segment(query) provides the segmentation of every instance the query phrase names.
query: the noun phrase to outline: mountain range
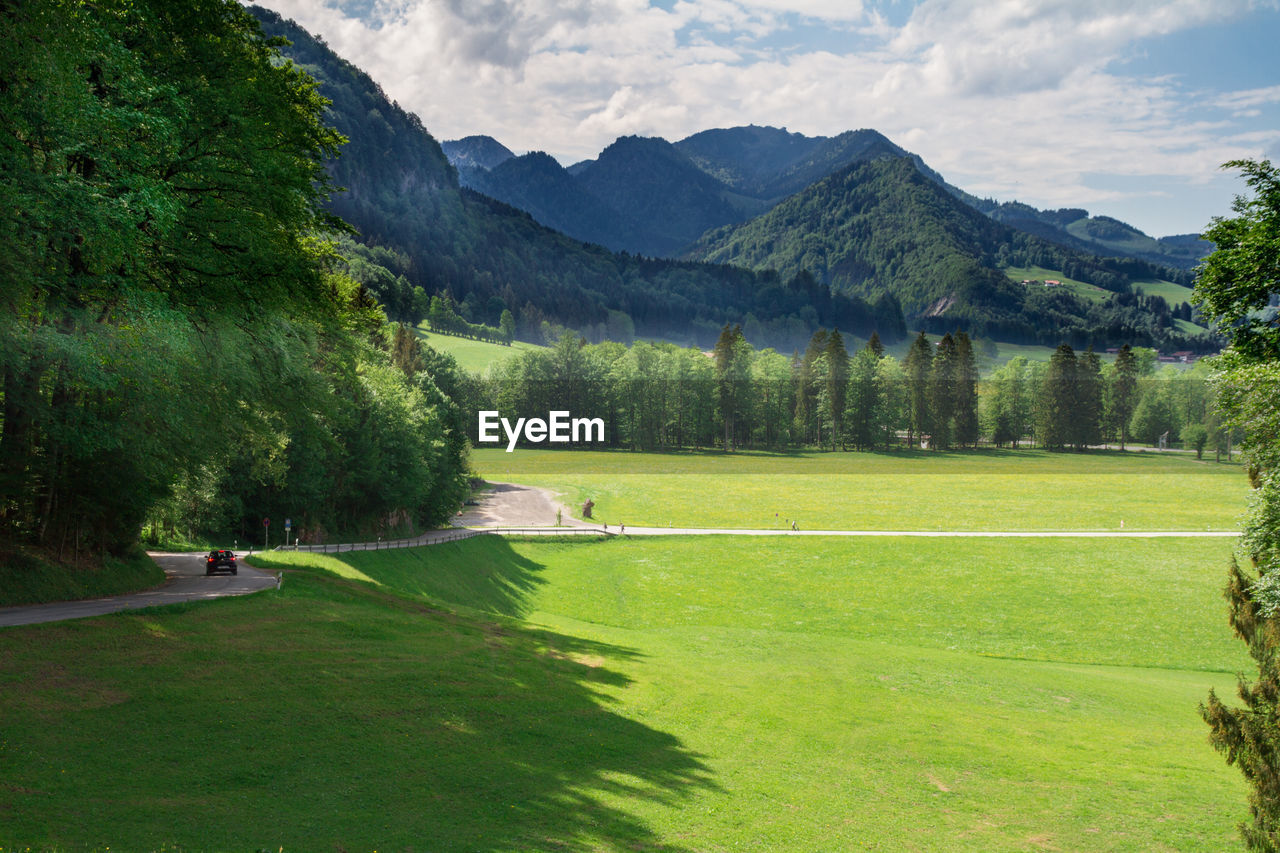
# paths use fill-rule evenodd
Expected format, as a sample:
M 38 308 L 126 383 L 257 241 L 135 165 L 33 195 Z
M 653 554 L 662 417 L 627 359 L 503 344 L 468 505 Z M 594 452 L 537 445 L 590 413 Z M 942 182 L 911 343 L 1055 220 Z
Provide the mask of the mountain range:
M 282 53 L 318 80 L 320 93 L 330 100 L 329 120 L 349 141 L 329 168 L 336 187 L 329 209 L 356 229 L 361 241 L 399 256 L 396 273 L 428 294 L 449 292 L 467 321 L 495 324 L 504 308 L 516 315 L 519 336 L 536 339 L 550 323 L 598 337 L 608 328 L 634 328 L 636 334 L 707 345 L 727 322 L 752 328 L 758 345 L 793 349 L 819 327 L 897 340 L 911 327 L 954 330 L 1021 343 L 1114 345 L 1125 342 L 1164 348 L 1211 349 L 1214 343 L 1181 321 L 1163 300 L 1134 295 L 1131 283 L 1149 278 L 1189 282 L 1189 273 L 1142 258 L 1102 258 L 1079 247 L 1098 236 L 1071 217 L 1074 244 L 1037 235 L 1002 222 L 1010 207 L 983 203 L 948 185 L 919 159 L 873 130 L 857 130 L 824 139 L 761 126 L 707 131 L 676 142 L 623 136 L 593 159 L 565 168 L 546 154 L 516 155 L 496 140 L 480 136 L 439 144 L 414 116 L 393 103 L 373 80 L 293 22 L 254 8 L 267 34 L 289 39 Z M 1068 292 L 1041 293 L 1010 280 L 1006 267 L 1057 269 L 1097 290 L 1092 299 Z
M 809 137 L 782 129 L 755 125 L 704 131 L 673 143 L 657 138 L 621 137 L 595 159 L 564 167 L 541 151 L 519 156 L 488 135 L 442 142 L 443 151 L 457 169 L 461 183 L 527 211 L 539 221 L 575 237 L 615 249 L 657 256 L 680 255 L 709 228 L 739 223 L 767 211 L 787 197 L 855 163 L 907 157 L 920 172 L 967 205 L 1000 222 L 1061 245 L 1095 255 L 1134 258 L 1181 270 L 1191 270 L 1212 247 L 1193 233 L 1156 239 L 1125 223 L 1080 209 L 1039 210 L 1027 204 L 978 198 L 950 184 L 920 158 L 873 129 L 851 130 L 833 137 Z M 662 218 L 661 235 L 645 224 L 644 210 Z M 573 211 L 587 209 L 593 212 L 579 222 Z

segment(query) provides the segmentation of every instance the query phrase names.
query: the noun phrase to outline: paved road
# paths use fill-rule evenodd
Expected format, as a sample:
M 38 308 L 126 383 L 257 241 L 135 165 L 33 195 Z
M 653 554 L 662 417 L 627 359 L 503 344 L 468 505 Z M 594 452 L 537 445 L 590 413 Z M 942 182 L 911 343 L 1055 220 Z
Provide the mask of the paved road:
M 161 586 L 139 593 L 96 599 L 18 607 L 0 608 L 0 627 L 14 626 L 95 616 L 118 611 L 252 593 L 277 586 L 276 575 L 256 570 L 241 563 L 237 575 L 220 574 L 208 577 L 204 574 L 204 554 L 156 553 L 150 554 L 165 572 L 167 579 Z
M 1239 532 L 1223 531 L 987 531 L 960 531 L 822 530 L 756 529 L 720 528 L 663 528 L 626 526 L 621 530 L 614 524 L 607 532 L 642 536 L 665 535 L 705 535 L 867 537 L 932 537 L 955 538 L 959 537 L 1044 538 L 1160 538 L 1239 537 Z

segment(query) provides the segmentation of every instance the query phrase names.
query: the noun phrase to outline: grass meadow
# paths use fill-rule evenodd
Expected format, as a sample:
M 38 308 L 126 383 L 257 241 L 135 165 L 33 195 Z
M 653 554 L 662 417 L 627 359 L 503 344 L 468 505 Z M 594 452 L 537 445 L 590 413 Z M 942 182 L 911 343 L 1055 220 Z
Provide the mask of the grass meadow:
M 544 349 L 538 345 L 520 341 L 513 342 L 510 346 L 428 331 L 425 323 L 418 327 L 419 337 L 437 351 L 448 353 L 453 356 L 460 368 L 470 372 L 483 373 L 490 365 L 513 357 L 527 350 Z
M 593 517 L 607 523 L 662 527 L 786 528 L 793 519 L 806 530 L 958 530 L 1061 531 L 1124 530 L 1234 530 L 1246 504 L 1247 480 L 1238 465 L 1199 461 L 1189 454 L 1148 452 L 1052 453 L 1033 449 L 937 454 L 925 451 L 876 453 L 640 453 L 481 448 L 472 452 L 473 467 L 488 480 L 536 485 L 556 491 L 576 514 L 584 500 L 594 500 Z
M 1220 590 L 1231 543 L 1224 540 L 908 539 L 673 537 L 588 541 L 479 538 L 428 548 L 324 556 L 271 553 L 254 559 L 286 573 L 283 588 L 252 597 L 0 631 L 0 849 L 124 850 L 713 851 L 937 850 L 1214 851 L 1230 848 L 1246 811 L 1243 781 L 1210 748 L 1196 709 L 1211 687 L 1229 695 L 1244 654 L 1228 633 Z

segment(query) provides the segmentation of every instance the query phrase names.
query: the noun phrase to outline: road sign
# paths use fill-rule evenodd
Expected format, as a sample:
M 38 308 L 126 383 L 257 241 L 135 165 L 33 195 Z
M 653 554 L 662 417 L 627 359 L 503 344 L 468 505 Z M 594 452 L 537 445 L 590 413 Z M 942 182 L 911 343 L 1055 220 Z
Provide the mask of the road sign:
M 286 518 L 284 522 L 284 527 L 288 530 L 290 529 L 292 525 L 291 523 L 291 519 L 287 518 Z
M 264 518 L 263 521 L 264 527 L 269 527 L 270 522 L 270 518 Z

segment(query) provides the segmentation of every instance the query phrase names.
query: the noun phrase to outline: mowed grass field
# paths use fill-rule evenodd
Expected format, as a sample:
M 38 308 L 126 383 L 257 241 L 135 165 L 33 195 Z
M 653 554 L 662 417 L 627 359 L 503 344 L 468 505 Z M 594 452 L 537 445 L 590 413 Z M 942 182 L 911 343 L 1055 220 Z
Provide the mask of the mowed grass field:
M 417 330 L 420 338 L 436 350 L 452 355 L 460 368 L 469 372 L 482 373 L 491 365 L 519 355 L 523 351 L 544 348 L 537 345 L 515 340 L 510 346 L 428 331 L 425 322 Z
M 1210 748 L 1196 708 L 1211 687 L 1228 696 L 1245 658 L 1227 630 L 1220 590 L 1231 543 L 1223 540 L 919 539 L 758 539 L 710 537 L 514 542 L 485 537 L 429 548 L 323 556 L 272 553 L 257 559 L 287 573 L 283 588 L 250 598 L 0 631 L 0 849 L 365 850 L 465 851 L 1229 850 L 1246 811 L 1244 784 Z
M 925 451 L 876 453 L 648 453 L 540 450 L 483 448 L 473 451 L 473 467 L 488 480 L 535 485 L 557 491 L 575 516 L 586 499 L 595 501 L 593 517 L 607 523 L 665 527 L 784 528 L 793 520 L 806 530 L 1053 531 L 1102 530 L 1179 530 L 1234 530 L 1244 509 L 1248 483 L 1239 465 L 1196 460 L 1190 454 L 1147 452 L 1052 453 L 1038 450 L 995 450 L 939 454 Z

